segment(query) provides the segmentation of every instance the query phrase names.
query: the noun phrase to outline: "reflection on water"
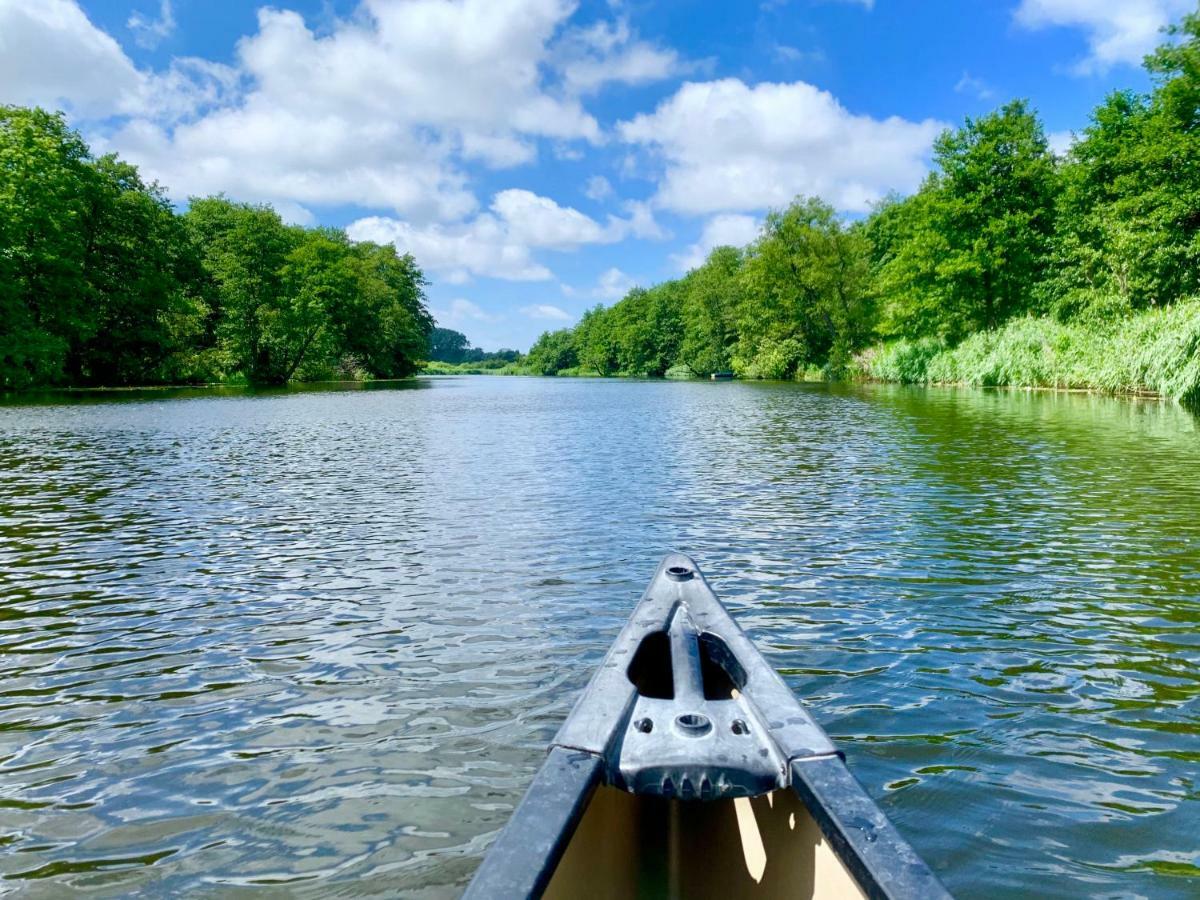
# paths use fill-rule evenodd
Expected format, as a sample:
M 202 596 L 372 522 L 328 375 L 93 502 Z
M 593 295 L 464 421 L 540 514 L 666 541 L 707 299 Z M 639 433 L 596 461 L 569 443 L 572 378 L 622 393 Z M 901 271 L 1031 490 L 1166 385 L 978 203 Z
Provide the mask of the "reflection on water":
M 144 394 L 0 409 L 0 890 L 176 893 L 269 884 L 296 893 L 456 895 L 527 784 L 548 741 L 668 548 L 693 553 L 731 608 L 847 753 L 851 767 L 956 894 L 966 897 L 1129 895 L 1193 897 L 1200 888 L 1200 632 L 1200 436 L 1195 418 L 1173 406 L 1083 396 L 867 387 L 460 378 L 420 381 L 424 388 L 229 396 Z

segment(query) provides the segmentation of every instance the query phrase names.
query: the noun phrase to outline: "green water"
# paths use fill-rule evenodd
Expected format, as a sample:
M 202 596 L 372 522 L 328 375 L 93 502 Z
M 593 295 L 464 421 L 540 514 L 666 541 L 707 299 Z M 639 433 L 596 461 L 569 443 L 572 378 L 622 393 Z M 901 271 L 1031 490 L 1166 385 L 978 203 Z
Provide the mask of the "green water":
M 964 897 L 1195 896 L 1200 890 L 1200 500 L 1198 420 L 1174 405 L 1074 395 L 730 383 L 474 378 L 433 379 L 375 390 L 102 395 L 0 408 L 0 887 L 31 895 L 237 893 L 265 885 L 267 894 L 455 896 L 527 785 L 549 740 L 667 549 L 691 552 L 736 616 L 846 753 L 852 770 L 955 893 Z

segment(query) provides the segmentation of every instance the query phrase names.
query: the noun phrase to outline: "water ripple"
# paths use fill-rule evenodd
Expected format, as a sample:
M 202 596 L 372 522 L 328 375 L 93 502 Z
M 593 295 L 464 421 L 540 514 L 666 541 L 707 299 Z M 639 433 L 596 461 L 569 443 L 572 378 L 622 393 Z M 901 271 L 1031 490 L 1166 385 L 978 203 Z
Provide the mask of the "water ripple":
M 866 387 L 435 378 L 408 389 L 218 394 L 193 391 L 0 407 L 0 892 L 165 895 L 264 889 L 293 894 L 455 896 L 524 791 L 548 741 L 617 631 L 663 551 L 693 552 L 744 625 L 847 753 L 852 769 L 955 892 L 962 897 L 1195 896 L 1200 890 L 1200 631 L 1199 436 L 1194 418 L 1172 406 L 1076 396 Z

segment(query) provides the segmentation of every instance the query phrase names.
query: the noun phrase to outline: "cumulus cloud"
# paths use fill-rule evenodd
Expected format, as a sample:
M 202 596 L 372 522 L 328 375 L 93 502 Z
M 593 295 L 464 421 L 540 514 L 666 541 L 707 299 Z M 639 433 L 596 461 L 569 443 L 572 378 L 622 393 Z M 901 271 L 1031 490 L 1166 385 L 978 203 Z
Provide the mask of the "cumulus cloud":
M 570 321 L 575 318 L 565 311 L 558 307 L 550 304 L 539 304 L 521 307 L 519 311 L 524 315 L 530 318 L 539 320 Z
M 1022 0 L 1013 17 L 1019 25 L 1033 30 L 1051 27 L 1072 27 L 1084 30 L 1089 49 L 1088 55 L 1074 64 L 1072 70 L 1075 74 L 1084 75 L 1103 73 L 1116 64 L 1139 65 L 1145 55 L 1163 40 L 1161 32 L 1164 27 L 1195 8 L 1194 0 L 1122 0 L 1104 3 L 1093 0 Z
M 610 216 L 604 225 L 572 207 L 564 207 L 550 199 L 525 190 L 511 189 L 496 193 L 488 210 L 469 220 L 453 224 L 433 223 L 422 225 L 386 217 L 366 217 L 351 224 L 347 230 L 351 238 L 393 244 L 411 253 L 424 265 L 454 283 L 463 283 L 476 275 L 515 281 L 543 281 L 553 278 L 551 271 L 533 258 L 535 249 L 570 251 L 585 245 L 614 243 L 632 235 L 646 236 L 645 216 L 635 212 L 628 218 Z
M 135 39 L 140 46 L 152 49 L 175 31 L 176 25 L 171 0 L 161 0 L 158 18 L 153 18 L 136 11 L 127 19 L 127 27 L 135 33 Z
M 897 117 L 877 119 L 848 112 L 832 95 L 806 83 L 764 83 L 753 86 L 733 78 L 710 82 L 685 84 L 653 112 L 619 123 L 618 130 L 623 140 L 649 148 L 666 163 L 655 201 L 659 206 L 681 213 L 696 214 L 757 210 L 786 204 L 798 194 L 818 195 L 845 211 L 865 211 L 890 190 L 911 191 L 917 187 L 926 170 L 926 156 L 933 139 L 945 126 L 933 120 L 914 122 Z
M 578 94 L 594 93 L 609 83 L 636 85 L 662 80 L 690 68 L 674 50 L 659 47 L 636 38 L 625 19 L 612 23 L 601 21 L 587 27 L 568 31 L 557 46 L 557 64 L 568 92 Z
M 761 225 L 760 220 L 752 216 L 740 214 L 723 214 L 712 217 L 707 221 L 697 242 L 688 247 L 686 251 L 671 257 L 680 270 L 685 272 L 698 267 L 704 263 L 712 249 L 719 246 L 732 246 L 741 247 L 750 243 L 757 238 Z
M 477 304 L 465 298 L 452 299 L 446 307 L 438 308 L 431 308 L 431 312 L 439 326 L 457 330 L 474 323 L 485 323 L 492 324 L 502 321 L 504 316 L 487 312 Z
M 220 191 L 247 200 L 290 205 L 304 216 L 310 207 L 351 204 L 388 209 L 416 222 L 461 220 L 478 206 L 463 170 L 469 161 L 500 169 L 532 162 L 541 138 L 569 152 L 574 143 L 601 141 L 599 125 L 571 92 L 562 90 L 567 70 L 556 70 L 555 42 L 575 9 L 572 0 L 362 0 L 352 14 L 317 33 L 297 12 L 267 7 L 258 10 L 257 31 L 239 40 L 234 66 L 181 58 L 162 71 L 139 70 L 114 39 L 93 24 L 74 0 L 0 0 L 0 101 L 64 108 L 81 120 L 110 120 L 93 143 L 121 153 L 171 190 L 175 199 Z M 155 20 L 136 12 L 128 22 L 141 40 L 167 35 L 174 23 L 173 7 L 167 0 Z M 605 25 L 612 34 L 596 49 L 593 61 L 614 59 L 639 44 L 625 29 Z
M 223 189 L 249 199 L 273 201 L 285 197 L 301 204 L 346 204 L 390 208 L 414 221 L 454 221 L 469 213 L 476 205 L 457 160 L 478 160 L 495 169 L 526 163 L 536 157 L 535 138 L 594 141 L 600 137 L 598 125 L 576 100 L 555 96 L 546 89 L 540 69 L 551 37 L 572 9 L 564 0 L 363 0 L 358 17 L 337 22 L 328 34 L 316 35 L 297 12 L 260 9 L 257 32 L 238 43 L 239 68 L 253 86 L 240 102 L 169 130 L 136 123 L 114 139 L 139 164 L 184 195 Z
M 587 181 L 584 188 L 584 195 L 590 199 L 599 202 L 607 198 L 613 194 L 613 189 L 611 184 L 605 176 L 597 175 L 593 175 Z
M 596 286 L 591 292 L 593 297 L 608 300 L 617 300 L 625 296 L 636 284 L 632 278 L 617 268 L 613 267 L 603 272 L 599 278 Z
M 435 223 L 420 225 L 385 217 L 367 217 L 354 222 L 346 230 L 352 239 L 394 244 L 404 251 L 411 252 L 423 267 L 441 275 L 451 283 L 463 284 L 475 276 L 485 276 L 514 281 L 543 281 L 553 278 L 550 270 L 533 259 L 531 248 L 511 239 L 502 222 L 492 215 L 484 214 L 466 223 L 452 224 Z
M 0 0 L 0 102 L 61 108 L 82 116 L 105 116 L 138 111 L 140 96 L 145 89 L 145 76 L 137 70 L 114 39 L 95 27 L 73 0 L 41 0 L 31 3 L 20 0 Z

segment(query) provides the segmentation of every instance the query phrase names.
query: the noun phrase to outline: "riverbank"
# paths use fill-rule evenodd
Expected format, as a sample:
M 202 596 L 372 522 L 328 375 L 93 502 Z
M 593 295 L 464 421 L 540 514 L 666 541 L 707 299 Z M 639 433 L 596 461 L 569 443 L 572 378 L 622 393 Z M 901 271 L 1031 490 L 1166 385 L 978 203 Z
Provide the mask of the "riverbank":
M 1192 405 L 1200 403 L 1200 301 L 1192 300 L 1162 309 L 1147 310 L 1111 323 L 1060 322 L 1048 317 L 1023 317 L 993 331 L 977 332 L 952 348 L 934 339 L 912 341 L 903 339 L 871 348 L 857 355 L 855 368 L 860 375 L 874 380 L 915 384 L 958 384 L 992 387 L 1078 389 L 1117 394 L 1158 395 Z
M 996 330 L 977 332 L 953 347 L 938 339 L 900 340 L 877 344 L 857 354 L 848 369 L 835 379 L 810 366 L 791 380 L 867 380 L 891 383 L 1082 391 L 1132 396 L 1169 398 L 1192 406 L 1200 405 L 1200 300 L 1190 300 L 1168 307 L 1148 310 L 1110 321 L 1080 321 L 1064 323 L 1050 317 L 1021 317 Z M 511 375 L 544 375 L 523 361 L 495 365 L 430 363 L 423 373 L 434 375 L 488 374 Z M 552 374 L 575 377 L 600 377 L 597 371 L 575 366 Z M 667 377 L 683 377 L 685 369 L 677 365 L 668 370 Z M 637 373 L 620 373 L 611 377 L 647 377 Z

